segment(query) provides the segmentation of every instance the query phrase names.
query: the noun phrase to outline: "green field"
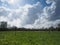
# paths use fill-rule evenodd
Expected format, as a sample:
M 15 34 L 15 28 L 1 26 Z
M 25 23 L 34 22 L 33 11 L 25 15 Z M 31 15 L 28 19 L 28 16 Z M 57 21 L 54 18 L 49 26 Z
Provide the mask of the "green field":
M 3 32 L 1 30 L 0 35 L 0 45 L 60 45 L 60 32 L 56 31 L 52 32 L 44 31 L 15 31 L 17 32 L 13 31 L 9 31 Z

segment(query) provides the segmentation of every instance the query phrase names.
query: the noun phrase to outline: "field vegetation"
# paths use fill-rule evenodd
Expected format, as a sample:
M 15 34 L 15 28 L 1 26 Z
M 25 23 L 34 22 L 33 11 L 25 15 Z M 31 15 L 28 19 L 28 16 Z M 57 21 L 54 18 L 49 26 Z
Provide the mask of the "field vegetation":
M 49 31 L 51 32 L 47 31 L 0 31 L 0 45 L 60 45 L 60 32 L 58 31 Z

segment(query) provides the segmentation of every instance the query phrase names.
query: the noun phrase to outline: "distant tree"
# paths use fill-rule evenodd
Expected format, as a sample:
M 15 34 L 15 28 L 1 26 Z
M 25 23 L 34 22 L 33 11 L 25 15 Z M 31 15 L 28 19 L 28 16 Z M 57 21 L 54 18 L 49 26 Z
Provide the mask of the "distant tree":
M 52 26 L 48 29 L 50 31 L 48 32 L 54 31 L 54 28 Z
M 57 29 L 58 27 L 58 31 L 60 31 L 60 25 L 59 23 Z

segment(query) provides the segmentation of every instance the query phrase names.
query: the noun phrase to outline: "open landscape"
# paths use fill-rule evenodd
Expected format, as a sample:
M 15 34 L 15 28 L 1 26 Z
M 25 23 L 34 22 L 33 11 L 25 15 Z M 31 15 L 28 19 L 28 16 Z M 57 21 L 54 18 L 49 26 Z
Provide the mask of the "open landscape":
M 0 0 L 0 45 L 60 45 L 60 0 Z
M 47 31 L 0 31 L 0 45 L 60 45 L 60 32 L 58 31 L 49 31 L 51 32 Z

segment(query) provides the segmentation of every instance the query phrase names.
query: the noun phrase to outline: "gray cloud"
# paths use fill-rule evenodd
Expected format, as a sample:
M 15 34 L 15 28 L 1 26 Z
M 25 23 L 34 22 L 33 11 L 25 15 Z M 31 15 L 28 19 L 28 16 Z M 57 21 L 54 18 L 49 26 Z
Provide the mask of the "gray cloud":
M 41 6 L 40 2 L 38 2 L 35 4 L 31 5 L 27 4 L 23 6 L 18 8 L 19 9 L 10 9 L 3 6 L 4 7 L 0 7 L 0 21 L 7 21 L 9 25 L 10 24 L 12 26 L 22 27 L 29 28 L 48 28 L 52 26 L 54 27 L 58 27 L 57 26 L 60 22 L 60 10 L 59 12 L 60 8 L 60 4 L 59 6 L 60 2 L 60 1 L 57 1 L 57 2 L 53 0 L 49 0 L 49 1 L 46 2 L 49 3 L 50 3 L 50 1 L 53 3 L 49 6 L 45 6 L 47 7 L 42 8 L 42 4 Z
M 51 20 L 56 20 L 60 19 L 60 0 L 57 0 L 56 2 L 56 6 L 55 13 L 51 16 Z
M 35 20 L 39 18 L 38 17 L 37 13 L 41 13 L 39 12 L 42 11 L 42 4 L 41 6 L 40 2 L 38 2 L 34 5 L 32 6 L 34 7 L 28 8 L 28 12 L 27 16 L 28 20 L 27 18 L 24 23 L 27 24 L 34 24 Z
M 7 16 L 8 15 L 10 11 L 5 9 L 5 7 L 0 7 L 0 16 Z
M 53 0 L 51 1 L 53 2 L 51 6 L 47 6 L 44 8 L 42 13 L 39 13 L 43 16 L 40 16 L 38 20 L 35 21 L 34 26 L 36 28 L 48 28 L 52 26 L 55 28 L 57 27 L 60 22 L 60 13 L 59 8 L 60 10 L 60 4 L 59 6 L 60 1 L 57 1 L 57 2 Z M 37 25 L 37 26 L 36 27 L 36 25 Z

